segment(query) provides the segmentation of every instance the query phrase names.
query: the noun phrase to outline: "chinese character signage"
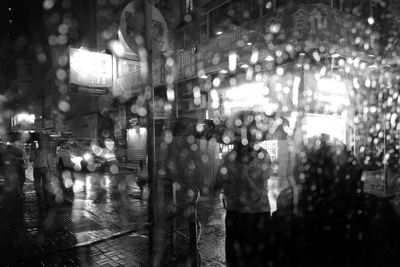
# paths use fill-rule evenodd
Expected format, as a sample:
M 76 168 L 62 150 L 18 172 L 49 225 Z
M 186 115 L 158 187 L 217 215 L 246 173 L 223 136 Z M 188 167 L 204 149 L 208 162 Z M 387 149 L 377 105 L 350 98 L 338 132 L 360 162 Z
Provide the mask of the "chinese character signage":
M 108 54 L 86 51 L 88 50 L 70 48 L 70 83 L 83 86 L 90 87 L 112 87 L 112 56 Z
M 248 63 L 253 50 L 256 49 L 260 52 L 259 58 L 265 57 L 267 51 L 266 44 L 281 45 L 291 44 L 295 47 L 306 47 L 309 49 L 314 49 L 323 46 L 327 49 L 334 47 L 336 52 L 346 54 L 346 48 L 352 46 L 353 51 L 362 50 L 362 52 L 368 54 L 379 48 L 378 33 L 372 29 L 368 30 L 369 26 L 359 18 L 331 8 L 331 7 L 320 4 L 311 5 L 297 6 L 290 13 L 275 12 L 270 15 L 257 19 L 233 32 L 229 32 L 219 36 L 198 44 L 195 52 L 189 50 L 194 48 L 184 49 L 178 54 L 179 72 L 179 79 L 195 78 L 197 74 L 194 70 L 198 71 L 203 70 L 207 73 L 213 72 L 227 67 L 229 53 L 235 53 L 238 57 L 238 63 Z M 368 40 L 370 52 L 353 45 L 359 43 L 359 39 Z

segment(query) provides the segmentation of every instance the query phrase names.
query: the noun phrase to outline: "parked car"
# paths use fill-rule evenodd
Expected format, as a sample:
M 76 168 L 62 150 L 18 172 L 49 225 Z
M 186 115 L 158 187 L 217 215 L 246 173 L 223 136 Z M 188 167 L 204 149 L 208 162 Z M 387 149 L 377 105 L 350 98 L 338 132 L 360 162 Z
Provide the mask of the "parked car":
M 77 171 L 84 170 L 93 172 L 98 170 L 105 171 L 110 171 L 114 172 L 118 165 L 115 153 L 114 142 L 110 139 L 105 140 L 93 139 L 79 139 L 75 138 L 60 141 L 57 147 L 57 152 L 56 152 L 60 169 L 71 168 Z

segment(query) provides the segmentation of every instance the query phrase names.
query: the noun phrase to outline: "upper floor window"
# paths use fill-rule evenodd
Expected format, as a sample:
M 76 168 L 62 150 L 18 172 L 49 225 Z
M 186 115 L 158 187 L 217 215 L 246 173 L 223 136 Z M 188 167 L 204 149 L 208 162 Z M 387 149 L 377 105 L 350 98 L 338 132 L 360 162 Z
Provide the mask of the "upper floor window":
M 186 14 L 189 13 L 193 12 L 194 7 L 193 2 L 193 0 L 185 0 L 185 12 Z

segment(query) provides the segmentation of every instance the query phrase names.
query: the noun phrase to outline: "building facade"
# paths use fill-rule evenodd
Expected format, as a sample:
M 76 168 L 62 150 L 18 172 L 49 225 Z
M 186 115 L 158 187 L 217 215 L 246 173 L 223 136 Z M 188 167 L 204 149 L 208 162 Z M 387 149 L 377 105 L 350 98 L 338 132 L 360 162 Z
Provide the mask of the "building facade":
M 394 68 L 388 71 L 385 67 L 392 57 L 386 52 L 396 38 L 390 37 L 395 4 L 381 1 L 342 1 L 338 0 L 314 1 L 291 0 L 285 1 L 247 1 L 234 0 L 230 1 L 181 1 L 182 22 L 177 28 L 176 42 L 178 73 L 177 83 L 178 117 L 212 119 L 245 109 L 259 110 L 288 122 L 284 137 L 272 137 L 264 144 L 277 164 L 274 175 L 280 177 L 291 176 L 286 171 L 294 158 L 289 151 L 295 151 L 293 139 L 298 131 L 304 139 L 323 133 L 336 138 L 350 147 L 367 169 L 371 164 L 375 170 L 383 168 L 382 158 L 370 162 L 366 159 L 382 155 L 387 151 L 385 136 L 378 140 L 368 134 L 371 123 L 377 123 L 376 119 L 370 120 L 372 111 L 363 109 L 367 105 L 375 105 L 380 111 L 389 97 L 377 88 L 391 90 L 398 87 L 393 78 Z M 371 188 L 376 186 L 376 182 L 371 182 Z M 384 185 L 381 181 L 379 185 L 383 191 Z M 395 160 L 397 153 L 390 154 Z M 227 150 L 222 145 L 221 150 Z

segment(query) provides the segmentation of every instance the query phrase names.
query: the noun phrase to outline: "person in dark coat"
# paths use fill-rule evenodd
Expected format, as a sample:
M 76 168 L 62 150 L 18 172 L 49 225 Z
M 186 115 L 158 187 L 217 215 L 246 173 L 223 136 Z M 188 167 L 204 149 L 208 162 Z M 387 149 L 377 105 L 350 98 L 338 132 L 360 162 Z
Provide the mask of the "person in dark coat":
M 22 195 L 22 191 L 23 185 L 25 181 L 25 165 L 23 156 L 23 152 L 13 144 L 9 143 L 5 144 L 6 143 L 1 143 L 0 147 L 1 159 L 1 167 L 3 179 L 5 180 L 5 190 L 16 195 L 20 197 Z
M 143 160 L 140 160 L 139 164 L 139 168 L 137 176 L 137 184 L 140 190 L 140 195 L 142 199 L 143 195 L 144 188 L 148 182 L 148 174 L 147 170 L 144 166 L 144 164 Z
M 357 161 L 350 151 L 341 142 L 326 135 L 308 140 L 298 160 L 296 171 L 298 180 L 301 186 L 301 193 L 299 201 L 299 209 L 303 219 L 305 255 L 305 266 L 347 266 L 353 264 L 357 261 L 363 244 L 359 237 L 363 232 L 363 220 L 361 210 L 363 201 L 361 176 L 362 172 Z
M 270 205 L 268 195 L 268 180 L 270 175 L 271 161 L 270 157 L 267 151 L 259 146 L 262 136 L 262 128 L 264 124 L 256 122 L 255 114 L 248 112 L 231 115 L 232 126 L 227 122 L 227 130 L 232 132 L 231 144 L 235 147 L 223 157 L 222 163 L 217 172 L 215 188 L 216 192 L 222 189 L 223 201 L 226 211 L 225 225 L 226 231 L 225 249 L 227 266 L 231 267 L 238 266 L 268 266 L 271 254 L 269 247 L 270 230 Z
M 25 174 L 25 161 L 23 151 L 19 148 L 13 143 L 8 146 L 8 152 L 9 158 L 13 167 L 13 171 L 14 171 L 17 178 L 16 182 L 18 183 L 18 192 L 17 192 L 19 196 L 23 196 L 23 187 L 26 179 Z
M 48 170 L 47 156 L 50 152 L 48 147 L 44 142 L 40 142 L 39 148 L 35 149 L 31 152 L 30 159 L 33 163 L 33 167 L 34 185 L 35 190 L 38 200 L 41 200 L 42 196 L 47 199 L 50 185 L 49 187 Z
M 285 217 L 290 220 L 280 220 L 280 226 L 284 231 L 279 237 L 283 243 L 280 249 L 284 250 L 285 259 L 293 259 L 289 261 L 281 261 L 279 266 L 324 267 L 349 266 L 400 266 L 400 234 L 397 226 L 400 222 L 398 216 L 388 199 L 363 193 L 362 168 L 352 153 L 343 143 L 325 134 L 308 140 L 298 155 L 295 168 L 295 175 L 301 189 L 298 206 L 299 214 Z M 289 195 L 286 190 L 284 195 Z

